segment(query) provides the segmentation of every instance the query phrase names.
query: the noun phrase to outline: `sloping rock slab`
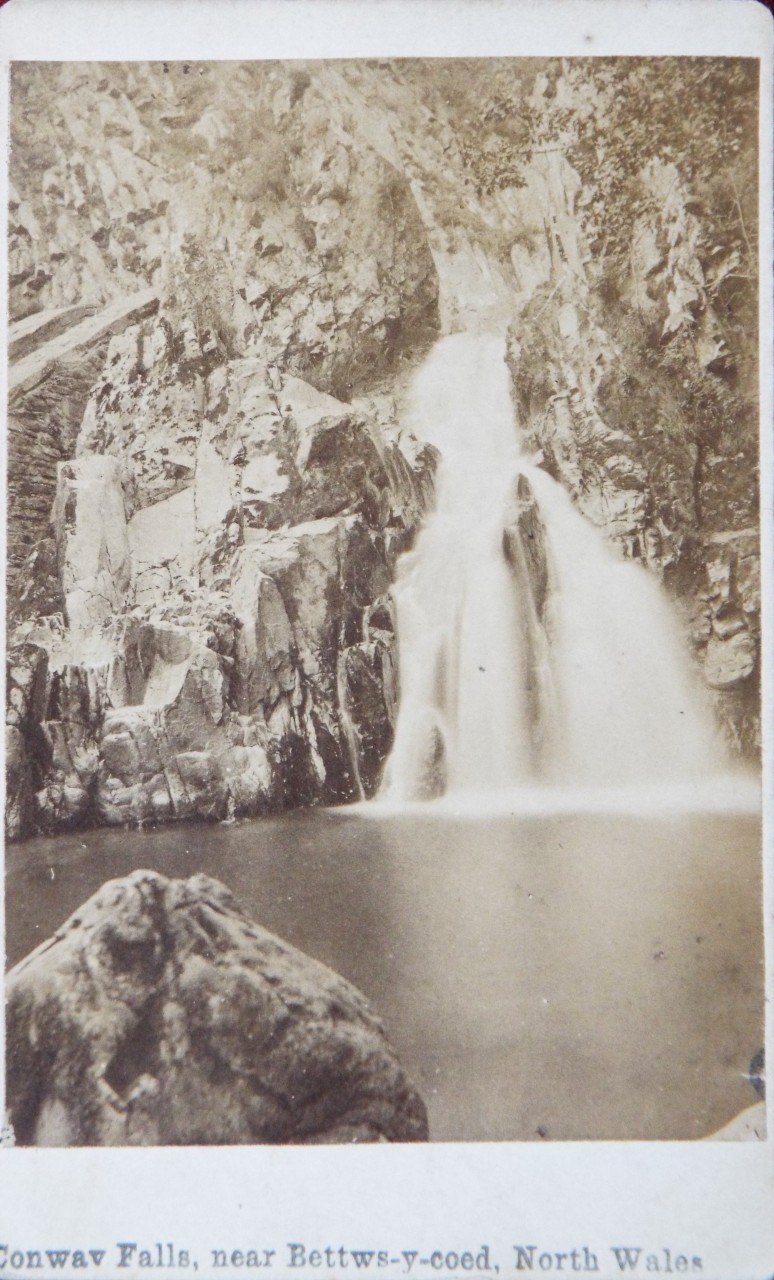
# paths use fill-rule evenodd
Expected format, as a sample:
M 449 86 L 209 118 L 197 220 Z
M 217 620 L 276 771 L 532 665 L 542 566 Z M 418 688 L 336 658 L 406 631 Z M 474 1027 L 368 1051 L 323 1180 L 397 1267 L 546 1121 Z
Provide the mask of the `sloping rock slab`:
M 239 911 L 226 887 L 202 874 L 182 882 L 148 871 L 107 883 L 49 939 L 12 970 L 7 979 L 7 1090 L 9 1117 L 20 1145 L 140 1145 L 420 1141 L 428 1137 L 425 1106 L 404 1073 L 364 997 L 341 977 L 251 922 Z

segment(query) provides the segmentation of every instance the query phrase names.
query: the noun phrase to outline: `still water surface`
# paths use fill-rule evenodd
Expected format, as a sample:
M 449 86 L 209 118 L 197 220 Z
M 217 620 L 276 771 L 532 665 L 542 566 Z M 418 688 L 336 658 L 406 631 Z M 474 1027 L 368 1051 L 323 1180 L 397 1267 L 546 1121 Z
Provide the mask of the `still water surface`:
M 763 1002 L 760 822 L 748 814 L 682 815 L 658 821 L 628 814 L 541 814 L 470 819 L 428 812 L 368 815 L 357 811 L 317 810 L 229 825 L 178 825 L 145 832 L 97 831 L 22 842 L 7 850 L 7 954 L 11 965 L 42 941 L 106 880 L 143 866 L 177 878 L 203 871 L 226 883 L 249 916 L 340 972 L 368 996 L 427 1103 L 434 1140 L 686 1139 L 704 1136 L 758 1099 L 743 1076 L 762 1041 Z

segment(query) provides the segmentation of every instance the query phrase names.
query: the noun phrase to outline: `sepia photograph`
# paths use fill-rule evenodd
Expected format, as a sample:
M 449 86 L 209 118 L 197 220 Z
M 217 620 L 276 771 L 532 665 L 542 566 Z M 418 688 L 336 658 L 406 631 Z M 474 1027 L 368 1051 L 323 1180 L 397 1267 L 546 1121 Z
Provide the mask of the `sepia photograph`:
M 5 912 L 6 1144 L 22 1147 L 100 1147 L 765 1140 L 759 328 L 759 59 L 733 56 L 504 56 L 215 61 L 15 61 L 10 65 L 8 196 L 7 669 Z

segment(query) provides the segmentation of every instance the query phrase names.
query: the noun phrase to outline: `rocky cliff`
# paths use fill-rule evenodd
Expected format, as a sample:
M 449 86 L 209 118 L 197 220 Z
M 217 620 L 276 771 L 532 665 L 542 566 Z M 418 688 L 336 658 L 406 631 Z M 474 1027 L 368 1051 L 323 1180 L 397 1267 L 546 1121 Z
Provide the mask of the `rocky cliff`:
M 167 67 L 23 67 L 16 70 L 11 297 L 15 309 L 10 523 L 11 609 L 23 647 L 10 650 L 14 698 L 9 729 L 14 767 L 9 830 L 250 813 L 287 804 L 344 801 L 373 793 L 389 743 L 396 699 L 393 620 L 388 594 L 396 558 L 413 535 L 432 493 L 434 452 L 401 429 L 394 403 L 404 363 L 419 357 L 438 332 L 438 278 L 410 182 L 389 151 L 354 133 L 338 83 L 291 66 Z M 44 673 L 27 697 L 27 668 Z M 34 127 L 45 108 L 52 122 L 42 136 Z
M 692 643 L 736 748 L 754 753 L 758 726 L 758 589 L 754 284 L 749 184 L 741 186 L 736 212 L 728 181 L 697 198 L 707 161 L 690 150 L 722 80 L 744 120 L 755 95 L 743 63 L 696 79 L 682 136 L 658 121 L 618 181 L 626 123 L 610 105 L 642 102 L 653 77 L 618 85 L 616 64 L 513 63 L 145 64 L 17 65 L 13 77 L 10 212 L 11 379 L 9 450 L 9 832 L 196 816 L 219 817 L 373 795 L 391 742 L 398 695 L 391 588 L 397 556 L 411 541 L 432 498 L 435 452 L 400 421 L 405 381 L 438 334 L 477 325 L 510 327 L 514 391 L 526 440 L 624 554 L 641 557 L 677 596 Z M 679 93 L 680 68 L 663 62 L 661 96 Z M 744 134 L 732 154 L 736 182 L 750 150 Z
M 758 482 L 756 99 L 755 64 L 664 60 L 655 71 L 644 61 L 554 64 L 537 77 L 529 100 L 534 144 L 522 172 L 521 204 L 541 226 L 543 278 L 511 330 L 510 359 L 522 430 L 545 467 L 566 486 L 581 509 L 629 557 L 639 559 L 660 577 L 681 611 L 686 635 L 733 751 L 754 759 L 760 747 L 760 566 Z

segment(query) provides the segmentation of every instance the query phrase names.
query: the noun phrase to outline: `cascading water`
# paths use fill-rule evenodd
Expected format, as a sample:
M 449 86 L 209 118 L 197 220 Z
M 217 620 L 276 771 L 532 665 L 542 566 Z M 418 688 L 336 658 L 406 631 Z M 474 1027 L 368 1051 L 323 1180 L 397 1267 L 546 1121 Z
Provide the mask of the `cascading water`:
M 413 549 L 402 558 L 394 591 L 398 622 L 401 700 L 393 749 L 385 770 L 381 798 L 396 802 L 426 799 L 445 793 L 505 793 L 539 784 L 588 787 L 690 781 L 719 770 L 723 758 L 711 718 L 694 687 L 679 632 L 661 589 L 643 567 L 621 559 L 550 476 L 521 458 L 501 335 L 464 333 L 445 338 L 436 345 L 415 379 L 409 406 L 409 426 L 440 450 L 436 505 Z
M 398 620 L 401 705 L 386 780 L 386 794 L 395 799 L 425 798 L 448 789 L 501 788 L 518 782 L 526 766 L 526 747 L 518 728 L 524 721 L 517 605 L 502 548 L 502 517 L 508 488 L 519 463 L 502 343 L 497 337 L 460 335 L 446 338 L 435 347 L 415 380 L 409 418 L 413 431 L 440 449 L 441 457 L 437 479 L 437 503 L 413 550 L 403 557 L 395 590 Z
M 550 603 L 551 655 L 556 692 L 557 721 L 549 770 L 551 781 L 589 784 L 614 785 L 689 781 L 719 772 L 726 760 L 713 721 L 694 683 L 672 608 L 658 583 L 644 567 L 624 560 L 579 512 L 564 489 L 538 467 L 523 468 L 534 491 L 550 546 L 553 580 Z

